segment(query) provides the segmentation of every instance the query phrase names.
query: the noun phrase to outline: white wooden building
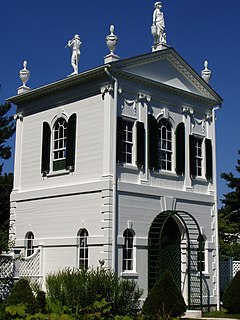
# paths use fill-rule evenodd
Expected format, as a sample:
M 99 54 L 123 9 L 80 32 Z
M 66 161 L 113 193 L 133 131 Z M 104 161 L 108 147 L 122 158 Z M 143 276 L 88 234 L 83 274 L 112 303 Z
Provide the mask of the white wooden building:
M 215 140 L 215 111 L 222 102 L 221 98 L 190 66 L 172 47 L 162 46 L 160 50 L 124 60 L 119 60 L 110 55 L 102 66 L 30 91 L 21 93 L 9 100 L 17 106 L 17 118 L 14 183 L 11 199 L 11 211 L 12 235 L 15 239 L 15 250 L 30 258 L 41 247 L 41 273 L 44 278 L 48 273 L 67 267 L 98 267 L 100 260 L 104 260 L 104 267 L 112 268 L 123 278 L 135 279 L 144 290 L 143 299 L 166 268 L 171 271 L 190 309 L 205 305 L 219 306 L 219 290 Z

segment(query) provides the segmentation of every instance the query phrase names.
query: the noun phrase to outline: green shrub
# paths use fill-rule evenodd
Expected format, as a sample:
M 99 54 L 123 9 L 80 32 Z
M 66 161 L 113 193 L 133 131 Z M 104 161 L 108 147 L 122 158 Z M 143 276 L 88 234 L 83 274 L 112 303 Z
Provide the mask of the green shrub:
M 240 271 L 238 271 L 235 276 L 231 281 L 225 290 L 223 296 L 223 307 L 230 313 L 234 313 L 232 314 L 239 313 L 240 313 Z
M 149 293 L 144 303 L 142 311 L 145 316 L 150 316 L 154 319 L 169 319 L 173 317 L 177 317 L 182 315 L 186 310 L 186 305 L 183 298 L 181 293 L 177 287 L 175 283 L 172 275 L 169 271 L 165 271 L 163 275 L 158 279 L 155 285 Z
M 36 313 L 38 310 L 37 304 L 31 288 L 27 279 L 21 278 L 15 283 L 9 296 L 6 301 L 6 305 L 9 306 L 16 306 L 20 304 L 25 305 L 26 307 L 26 312 L 32 314 Z
M 11 316 L 11 320 L 13 316 L 15 318 L 25 319 L 27 314 L 26 313 L 26 305 L 22 304 L 19 304 L 15 305 L 11 305 L 6 307 L 6 318 L 10 318 L 9 315 Z
M 36 296 L 37 302 L 37 303 L 39 310 L 41 313 L 45 313 L 46 311 L 46 296 L 45 292 L 40 290 L 40 291 L 37 292 L 37 298 Z
M 56 304 L 61 306 L 65 306 L 71 310 L 73 314 L 77 314 L 78 311 L 104 299 L 110 304 L 112 315 L 135 315 L 140 307 L 140 299 L 142 292 L 138 287 L 135 281 L 131 280 L 125 280 L 121 279 L 111 271 L 100 268 L 96 270 L 66 269 L 55 274 L 51 274 L 46 278 L 47 296 L 51 304 Z

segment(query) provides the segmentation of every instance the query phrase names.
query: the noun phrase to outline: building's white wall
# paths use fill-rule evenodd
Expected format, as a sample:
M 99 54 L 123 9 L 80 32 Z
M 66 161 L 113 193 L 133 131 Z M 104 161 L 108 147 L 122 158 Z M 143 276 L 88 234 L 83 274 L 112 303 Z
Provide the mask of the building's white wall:
M 129 221 L 135 234 L 136 256 L 134 256 L 135 261 L 134 266 L 134 271 L 125 273 L 125 276 L 132 279 L 137 278 L 139 285 L 144 291 L 144 297 L 146 297 L 148 284 L 147 280 L 148 268 L 147 260 L 148 240 L 148 234 L 151 224 L 156 216 L 164 210 L 169 210 L 186 211 L 192 215 L 198 221 L 200 228 L 206 239 L 206 269 L 203 275 L 205 282 L 204 288 L 208 287 L 210 294 L 210 304 L 216 304 L 216 278 L 217 274 L 216 235 L 215 218 L 213 215 L 214 208 L 213 199 L 210 195 L 207 203 L 201 196 L 197 197 L 195 201 L 192 201 L 193 195 L 190 193 L 186 193 L 180 197 L 179 192 L 172 191 L 163 189 L 155 188 L 155 193 L 152 192 L 152 188 L 146 186 L 142 186 L 137 189 L 132 184 L 132 188 L 128 185 L 125 189 L 123 182 L 121 186 L 124 191 L 120 192 L 118 197 L 119 209 L 119 256 L 119 275 L 122 271 L 122 259 L 121 240 L 124 230 L 129 227 Z M 171 197 L 175 200 L 169 202 L 166 207 L 164 198 Z M 167 207 L 172 205 L 175 207 Z M 141 262 L 146 261 L 146 263 Z
M 23 121 L 20 127 L 22 131 L 16 158 L 18 171 L 15 177 L 18 186 L 12 195 L 12 217 L 17 220 L 14 225 L 16 232 L 16 247 L 23 248 L 25 234 L 31 230 L 35 235 L 34 245 L 43 244 L 43 270 L 44 274 L 69 266 L 77 266 L 77 233 L 80 228 L 86 228 L 89 233 L 89 266 L 99 266 L 99 259 L 104 259 L 106 267 L 111 267 L 112 251 L 112 178 L 113 174 L 112 147 L 113 97 L 108 91 L 104 97 L 97 95 L 78 101 L 23 117 Z M 144 289 L 144 298 L 147 293 L 147 261 L 148 231 L 153 220 L 161 211 L 174 209 L 187 211 L 196 218 L 207 240 L 207 255 L 208 267 L 205 275 L 213 298 L 211 302 L 216 305 L 216 237 L 214 197 L 214 185 L 204 178 L 190 179 L 188 166 L 184 177 L 179 177 L 175 172 L 175 144 L 173 150 L 173 165 L 172 172 L 151 172 L 146 168 L 140 169 L 135 165 L 119 165 L 118 170 L 118 273 L 124 277 L 137 279 L 140 287 Z M 145 127 L 147 131 L 147 114 L 152 113 L 155 117 L 170 116 L 174 132 L 179 122 L 184 122 L 186 129 L 186 164 L 188 164 L 188 134 L 194 133 L 210 139 L 214 137 L 212 123 L 204 121 L 206 113 L 210 112 L 209 107 L 197 101 L 189 100 L 185 97 L 176 96 L 137 84 L 123 81 L 120 84 L 122 91 L 118 96 L 118 115 L 145 123 Z M 41 175 L 42 125 L 43 121 L 47 121 L 51 124 L 62 112 L 69 118 L 73 112 L 77 114 L 76 142 L 76 164 L 74 173 L 59 175 L 48 174 L 46 178 Z M 136 235 L 134 246 L 136 254 L 134 271 L 127 274 L 122 274 L 122 257 L 123 231 L 131 225 Z M 194 119 L 183 113 L 183 107 L 194 108 Z M 139 101 L 138 93 L 143 93 L 151 96 L 151 100 Z M 146 165 L 148 160 L 146 151 Z
M 157 92 L 154 88 L 150 92 L 139 86 L 139 88 L 133 87 L 130 83 L 126 83 L 126 88 L 119 97 L 119 104 L 118 115 L 128 119 L 144 122 L 146 133 L 148 129 L 147 116 L 150 112 L 156 119 L 169 118 L 172 126 L 172 171 L 155 170 L 150 172 L 147 168 L 140 169 L 133 163 L 132 165 L 124 164 L 118 167 L 119 176 L 119 180 L 123 182 L 129 182 L 137 184 L 145 184 L 161 188 L 165 188 L 171 190 L 190 190 L 199 194 L 213 194 L 216 181 L 207 181 L 205 174 L 206 168 L 205 145 L 203 141 L 202 148 L 202 154 L 203 158 L 202 167 L 202 177 L 198 177 L 191 179 L 189 171 L 189 134 L 194 134 L 204 139 L 214 139 L 213 127 L 211 119 L 207 120 L 206 115 L 211 115 L 211 110 L 208 105 L 204 105 L 197 101 L 192 101 L 184 97 L 180 98 L 171 94 L 164 92 Z M 175 171 L 176 165 L 176 152 L 175 133 L 177 126 L 180 122 L 184 122 L 185 126 L 185 156 L 186 160 L 185 173 L 184 177 L 178 176 Z M 148 102 L 146 98 L 143 102 L 139 100 L 139 93 L 143 92 L 151 98 Z M 136 159 L 136 149 L 133 149 L 133 159 Z M 191 112 L 184 113 L 184 108 L 190 108 Z M 132 132 L 135 134 L 134 140 L 136 138 L 136 130 Z M 147 157 L 148 151 L 146 151 L 146 165 L 147 163 Z M 121 83 L 122 88 L 124 88 L 124 83 Z M 147 134 L 145 140 L 148 139 Z M 146 111 L 143 111 L 144 107 Z
M 100 94 L 86 99 L 48 110 L 27 116 L 23 118 L 22 135 L 22 152 L 17 161 L 21 161 L 21 171 L 20 189 L 21 191 L 37 189 L 43 189 L 56 186 L 73 184 L 99 180 L 102 174 L 103 158 L 103 135 L 104 131 L 103 122 L 103 102 Z M 48 177 L 43 178 L 41 173 L 42 129 L 43 122 L 46 121 L 52 126 L 57 117 L 61 116 L 62 112 L 69 118 L 73 112 L 77 114 L 76 143 L 76 164 L 74 174 L 63 175 L 51 177 L 51 171 Z

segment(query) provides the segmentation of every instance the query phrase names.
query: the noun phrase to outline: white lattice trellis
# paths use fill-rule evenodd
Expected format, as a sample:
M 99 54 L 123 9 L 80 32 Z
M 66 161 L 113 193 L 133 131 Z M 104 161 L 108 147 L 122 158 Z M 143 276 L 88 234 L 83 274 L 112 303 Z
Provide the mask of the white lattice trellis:
M 240 261 L 233 261 L 233 275 L 234 277 L 239 270 L 240 272 Z
M 41 285 L 42 280 L 41 267 L 41 250 L 39 247 L 34 253 L 34 254 L 28 257 L 24 257 L 19 259 L 18 266 L 18 277 L 25 277 L 29 278 L 30 282 L 33 284 Z
M 9 294 L 13 285 L 14 279 L 15 266 L 13 258 L 13 255 L 7 254 L 1 254 L 0 257 L 0 299 L 2 299 L 4 300 Z
M 224 290 L 231 280 L 236 274 L 239 270 L 240 272 L 240 261 L 233 261 L 232 257 L 225 261 L 220 261 L 220 287 L 222 291 Z
M 7 254 L 5 255 L 0 255 L 0 278 L 4 279 L 2 278 L 12 277 L 14 272 L 14 267 L 13 256 L 11 255 L 7 255 Z

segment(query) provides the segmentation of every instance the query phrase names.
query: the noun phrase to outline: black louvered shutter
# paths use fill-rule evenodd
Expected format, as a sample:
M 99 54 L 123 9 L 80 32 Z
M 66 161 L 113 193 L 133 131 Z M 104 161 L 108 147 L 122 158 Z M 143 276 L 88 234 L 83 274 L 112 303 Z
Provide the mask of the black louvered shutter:
M 67 127 L 67 132 L 66 151 L 66 168 L 70 170 L 70 171 L 74 171 L 75 165 L 75 154 L 76 136 L 76 115 L 75 113 L 70 116 Z
M 212 143 L 210 139 L 205 139 L 205 143 L 206 159 L 206 177 L 209 181 L 210 180 L 213 178 L 213 172 L 212 165 L 213 167 L 212 154 Z
M 190 176 L 192 177 L 196 176 L 196 172 L 195 159 L 195 139 L 193 135 L 189 135 L 189 153 L 190 169 Z
M 145 164 L 145 132 L 144 123 L 140 122 L 138 122 L 136 123 L 137 133 L 137 165 L 140 166 L 144 166 Z
M 41 173 L 43 174 L 47 174 L 50 170 L 50 148 L 51 130 L 49 125 L 47 122 L 43 122 L 42 141 L 42 154 L 41 169 Z
M 179 175 L 184 175 L 185 173 L 185 128 L 184 123 L 179 123 L 176 130 L 176 173 Z
M 122 163 L 123 161 L 123 142 L 122 144 L 123 138 L 122 121 L 122 117 L 117 117 L 117 153 L 116 158 L 117 156 L 117 161 L 118 163 Z
M 149 148 L 148 152 L 149 156 L 149 168 L 151 169 L 155 168 L 156 170 L 158 167 L 158 130 L 157 121 L 155 117 L 153 115 L 149 114 L 148 117 L 148 142 Z

